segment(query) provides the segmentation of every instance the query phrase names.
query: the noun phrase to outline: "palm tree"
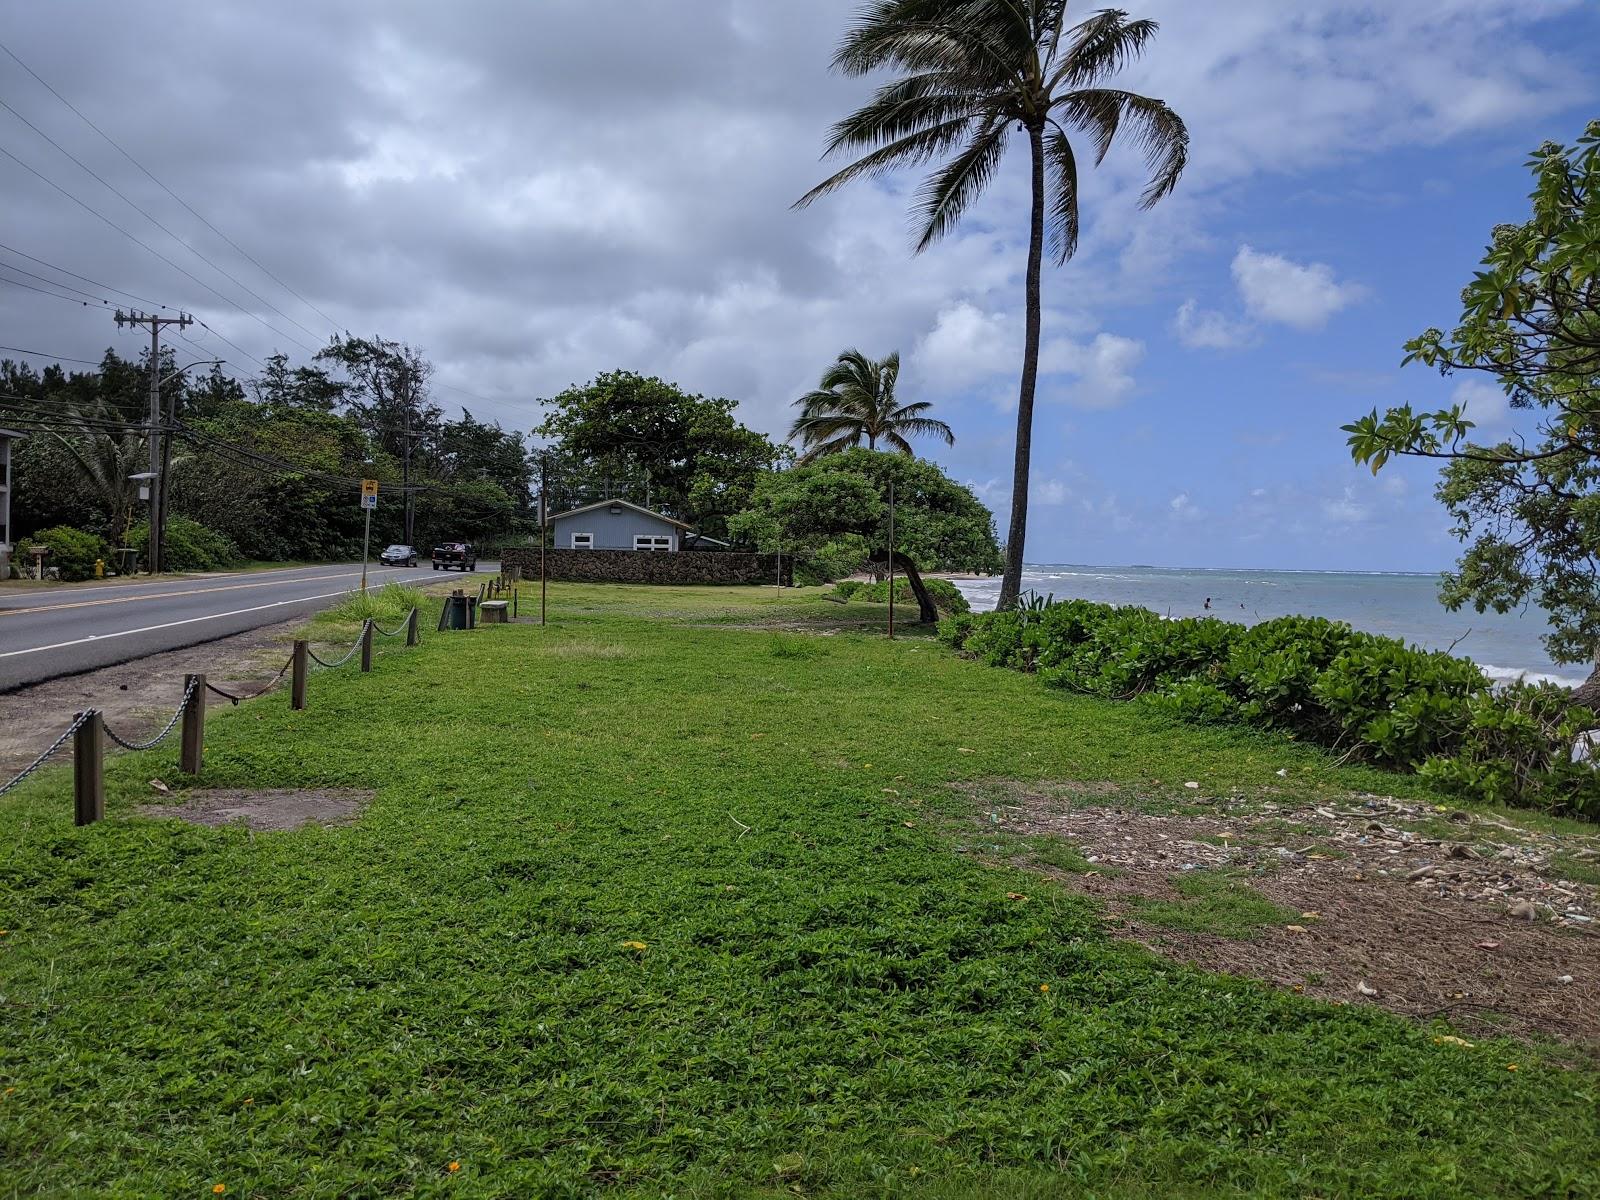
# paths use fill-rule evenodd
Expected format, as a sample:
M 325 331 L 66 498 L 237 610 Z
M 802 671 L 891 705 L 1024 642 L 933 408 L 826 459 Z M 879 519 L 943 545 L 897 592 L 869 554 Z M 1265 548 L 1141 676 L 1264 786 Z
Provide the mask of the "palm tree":
M 924 416 L 931 405 L 928 401 L 899 406 L 894 393 L 901 362 L 897 351 L 876 362 L 854 348 L 843 352 L 822 376 L 818 388 L 793 402 L 802 411 L 789 432 L 789 441 L 800 440 L 805 449 L 799 461 L 801 465 L 860 444 L 864 438 L 872 450 L 880 440 L 905 455 L 915 454 L 906 437 L 928 435 L 942 438 L 947 445 L 954 444 L 953 432 L 945 422 Z
M 1164 102 L 1106 85 L 1111 76 L 1142 53 L 1158 28 L 1151 20 L 1130 20 L 1123 10 L 1102 10 L 1068 27 L 1069 0 L 877 0 L 865 9 L 834 55 L 833 68 L 853 77 L 886 68 L 897 73 L 861 108 L 833 126 L 826 153 L 866 152 L 796 202 L 801 207 L 853 180 L 948 157 L 923 184 L 916 199 L 920 252 L 953 228 L 994 177 L 1013 129 L 1026 132 L 1030 153 L 1032 203 L 1026 281 L 1025 350 L 1020 384 L 1012 502 L 999 606 L 1013 606 L 1020 590 L 1041 321 L 1040 274 L 1046 238 L 1058 265 L 1073 257 L 1079 238 L 1078 159 L 1067 129 L 1086 135 L 1098 166 L 1121 129 L 1144 151 L 1151 176 L 1140 203 L 1147 209 L 1173 190 L 1187 162 L 1188 132 L 1182 120 Z

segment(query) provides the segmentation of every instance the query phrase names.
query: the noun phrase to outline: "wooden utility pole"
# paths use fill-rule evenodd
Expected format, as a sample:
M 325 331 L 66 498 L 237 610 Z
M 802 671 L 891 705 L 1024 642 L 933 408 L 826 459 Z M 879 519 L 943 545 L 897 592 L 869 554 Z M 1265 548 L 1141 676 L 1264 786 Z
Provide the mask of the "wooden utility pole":
M 174 325 L 181 329 L 193 323 L 193 317 L 181 312 L 175 317 L 166 317 L 134 311 L 126 312 L 118 308 L 115 313 L 115 321 L 119 328 L 125 325 L 148 326 L 151 334 L 148 438 L 149 462 L 149 533 L 148 568 L 152 575 L 161 572 L 163 558 L 164 516 L 162 501 L 164 444 L 166 433 L 160 398 L 160 334 L 164 326 Z
M 540 623 L 543 627 L 546 623 L 546 605 L 547 587 L 546 564 L 546 543 L 548 539 L 548 465 L 547 454 L 540 453 L 540 574 L 541 596 Z

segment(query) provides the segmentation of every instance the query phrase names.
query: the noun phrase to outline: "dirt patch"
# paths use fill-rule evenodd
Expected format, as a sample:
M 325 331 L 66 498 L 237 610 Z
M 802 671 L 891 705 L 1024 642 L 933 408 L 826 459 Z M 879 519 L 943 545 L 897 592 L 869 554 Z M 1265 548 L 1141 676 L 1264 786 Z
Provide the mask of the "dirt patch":
M 1495 817 L 1375 796 L 1312 804 L 1214 800 L 1215 812 L 1154 813 L 1116 804 L 1106 784 L 1065 784 L 1040 789 L 1008 784 L 964 789 L 984 802 L 972 851 L 1045 873 L 1103 902 L 1118 931 L 1163 955 L 1214 970 L 1249 976 L 1337 1003 L 1372 1003 L 1415 1018 L 1442 1016 L 1483 1033 L 1548 1034 L 1573 1042 L 1600 1045 L 1600 836 L 1560 835 L 1523 829 Z M 1197 872 L 1226 873 L 1292 913 L 1243 937 L 1191 931 L 1147 919 L 1151 901 L 1182 904 L 1179 885 Z M 1073 848 L 1066 867 L 1033 849 L 1054 841 Z
M 100 708 L 108 725 L 129 741 L 142 741 L 160 731 L 181 698 L 185 673 L 206 673 L 208 681 L 238 695 L 264 687 L 284 664 L 295 631 L 305 625 L 304 617 L 291 621 L 262 627 L 217 640 L 0 693 L 0 781 L 26 765 L 86 708 Z M 210 705 L 227 704 L 228 700 L 212 695 Z
M 184 804 L 141 807 L 139 815 L 156 818 L 176 818 L 198 824 L 215 827 L 241 823 L 255 831 L 280 831 L 296 829 L 308 824 L 333 825 L 353 820 L 372 799 L 374 792 L 358 790 L 238 790 L 219 789 L 194 791 L 183 794 Z

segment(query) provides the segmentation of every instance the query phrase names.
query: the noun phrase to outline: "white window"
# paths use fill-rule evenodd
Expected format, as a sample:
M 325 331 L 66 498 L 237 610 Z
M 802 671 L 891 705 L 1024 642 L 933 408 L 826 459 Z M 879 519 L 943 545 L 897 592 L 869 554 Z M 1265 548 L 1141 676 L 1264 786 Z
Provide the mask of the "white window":
M 634 535 L 634 549 L 649 551 L 671 551 L 673 539 L 670 535 Z
M 593 549 L 594 535 L 591 533 L 575 533 L 571 533 L 571 548 L 576 549 Z

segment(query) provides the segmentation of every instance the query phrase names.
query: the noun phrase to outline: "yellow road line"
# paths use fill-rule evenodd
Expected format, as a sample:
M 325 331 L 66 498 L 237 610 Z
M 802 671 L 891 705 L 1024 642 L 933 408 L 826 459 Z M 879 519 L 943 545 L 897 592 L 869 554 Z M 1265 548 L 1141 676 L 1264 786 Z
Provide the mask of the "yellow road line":
M 215 587 L 205 587 L 163 593 L 146 592 L 124 597 L 68 602 L 50 605 L 0 609 L 0 617 L 57 611 L 85 607 L 111 605 L 272 586 L 347 578 L 359 578 L 359 570 L 333 575 L 301 578 L 292 580 L 272 580 Z

